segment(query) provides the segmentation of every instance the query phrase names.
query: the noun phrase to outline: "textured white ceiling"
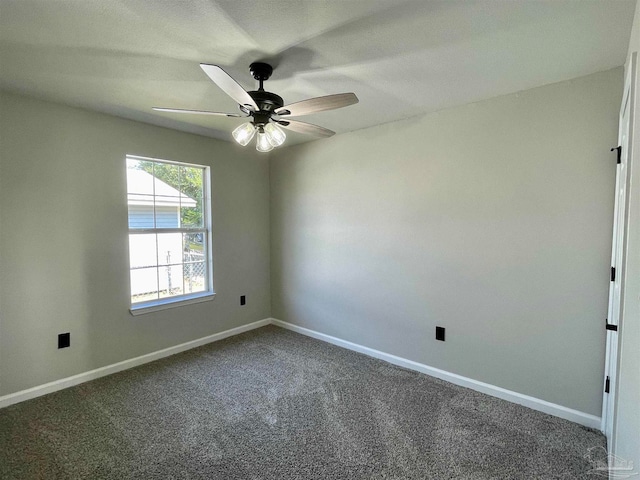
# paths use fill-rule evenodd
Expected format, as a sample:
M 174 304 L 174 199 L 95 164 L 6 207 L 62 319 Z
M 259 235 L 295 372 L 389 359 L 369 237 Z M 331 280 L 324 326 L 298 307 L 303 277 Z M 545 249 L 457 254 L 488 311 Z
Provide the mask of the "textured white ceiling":
M 636 0 L 449 0 L 443 1 L 405 0 L 0 0 L 0 88 L 173 128 L 229 140 L 232 128 L 243 120 L 152 112 L 152 106 L 237 112 L 237 105 L 214 85 L 199 68 L 199 62 L 219 64 L 248 90 L 256 88 L 247 68 L 255 60 L 271 60 L 277 68 L 265 88 L 278 94 L 288 103 L 332 93 L 356 92 L 361 103 L 343 109 L 299 118 L 341 133 L 604 70 L 624 64 Z M 290 132 L 288 144 L 316 139 Z

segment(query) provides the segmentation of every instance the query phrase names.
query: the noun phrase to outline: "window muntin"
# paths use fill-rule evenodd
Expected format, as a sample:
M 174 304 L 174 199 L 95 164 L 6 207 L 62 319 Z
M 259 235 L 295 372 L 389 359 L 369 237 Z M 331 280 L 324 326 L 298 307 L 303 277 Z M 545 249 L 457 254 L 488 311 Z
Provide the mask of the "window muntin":
M 212 287 L 211 266 L 209 195 L 209 168 L 203 166 L 132 156 L 127 156 L 127 178 L 131 303 L 132 309 L 171 303 L 213 293 Z

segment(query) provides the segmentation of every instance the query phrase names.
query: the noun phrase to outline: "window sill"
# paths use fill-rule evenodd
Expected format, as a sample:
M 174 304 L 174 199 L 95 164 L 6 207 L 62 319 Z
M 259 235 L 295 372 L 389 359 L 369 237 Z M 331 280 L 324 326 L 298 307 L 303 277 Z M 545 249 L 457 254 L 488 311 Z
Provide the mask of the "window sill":
M 216 294 L 212 292 L 203 292 L 184 296 L 174 299 L 165 299 L 147 302 L 131 306 L 130 311 L 132 315 L 136 316 L 186 305 L 210 301 L 214 299 Z

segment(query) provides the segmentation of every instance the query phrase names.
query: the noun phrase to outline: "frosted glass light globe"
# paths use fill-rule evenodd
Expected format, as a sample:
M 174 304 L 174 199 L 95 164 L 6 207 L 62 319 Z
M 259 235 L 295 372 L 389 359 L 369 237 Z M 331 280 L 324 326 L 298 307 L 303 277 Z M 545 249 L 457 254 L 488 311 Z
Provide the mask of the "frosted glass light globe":
M 260 130 L 257 134 L 257 138 L 256 149 L 261 152 L 267 152 L 271 151 L 274 147 L 269 140 L 267 134 Z
M 285 142 L 286 136 L 284 132 L 281 128 L 276 125 L 272 123 L 268 123 L 264 128 L 264 132 L 265 132 L 270 143 L 275 147 L 279 147 Z
M 232 136 L 240 145 L 245 146 L 251 141 L 256 132 L 256 128 L 251 122 L 247 122 L 242 124 L 232 131 Z

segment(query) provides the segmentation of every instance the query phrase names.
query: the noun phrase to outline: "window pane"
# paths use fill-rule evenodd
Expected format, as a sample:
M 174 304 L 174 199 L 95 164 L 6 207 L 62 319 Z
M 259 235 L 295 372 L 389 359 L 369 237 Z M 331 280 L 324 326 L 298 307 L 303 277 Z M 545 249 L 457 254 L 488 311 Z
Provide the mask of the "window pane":
M 180 170 L 181 184 L 179 189 L 181 193 L 191 198 L 200 198 L 204 196 L 203 189 L 203 178 L 204 170 L 201 168 L 180 166 Z
M 191 233 L 183 235 L 184 247 L 184 283 L 185 293 L 192 293 L 204 291 L 208 289 L 208 281 L 206 265 L 206 257 L 208 249 L 206 244 L 207 238 L 206 233 Z
M 158 269 L 154 267 L 150 268 L 133 269 L 130 271 L 131 287 L 131 299 L 132 303 L 154 300 L 158 298 Z
M 155 178 L 155 196 L 175 197 L 176 198 L 180 196 L 179 187 L 180 189 L 180 167 L 176 165 L 157 162 L 153 162 L 153 174 Z
M 183 243 L 182 239 L 183 233 L 164 233 L 157 235 L 158 249 L 158 265 L 182 264 Z
M 179 264 L 177 265 L 168 265 L 159 267 L 159 298 L 164 298 L 183 294 L 183 266 Z
M 190 199 L 186 203 L 183 198 L 181 213 L 181 227 L 186 228 L 204 228 L 203 215 L 203 198 L 196 198 L 194 199 Z
M 206 244 L 207 236 L 205 232 L 200 232 L 196 233 L 187 233 L 183 234 L 184 262 L 199 261 L 205 261 L 207 250 Z
M 178 199 L 174 199 L 173 205 L 162 205 L 162 199 L 159 200 L 156 196 L 155 218 L 156 224 L 156 228 L 179 228 L 179 206 Z
M 156 234 L 129 234 L 129 241 L 130 268 L 151 267 L 155 267 L 157 264 Z
M 207 287 L 206 264 L 203 262 L 196 262 L 192 263 L 185 263 L 184 268 L 184 277 L 185 293 L 193 293 L 206 291 Z
M 128 216 L 129 228 L 135 229 L 136 228 L 145 229 L 154 228 L 153 204 L 145 205 L 136 204 L 135 199 L 132 203 L 130 199 L 128 206 Z
M 138 194 L 153 195 L 153 175 L 151 174 L 152 166 L 148 165 L 147 170 L 143 170 L 143 164 L 151 164 L 151 162 L 142 162 L 135 159 L 127 158 L 127 190 L 129 194 Z

